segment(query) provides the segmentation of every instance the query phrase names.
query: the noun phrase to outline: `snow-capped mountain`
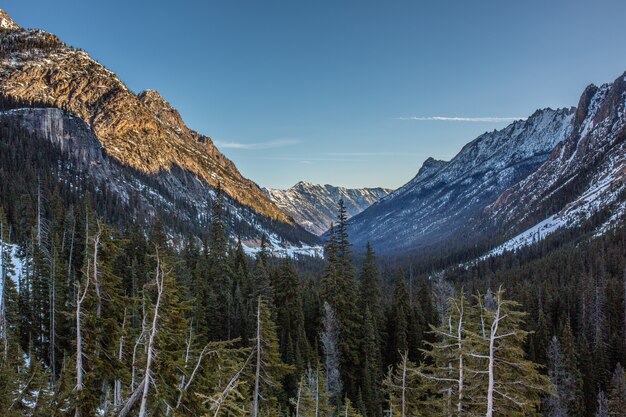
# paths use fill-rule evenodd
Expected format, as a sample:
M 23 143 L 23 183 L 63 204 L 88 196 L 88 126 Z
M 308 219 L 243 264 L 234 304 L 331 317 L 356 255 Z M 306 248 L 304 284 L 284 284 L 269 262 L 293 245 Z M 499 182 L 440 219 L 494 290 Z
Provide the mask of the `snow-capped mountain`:
M 426 160 L 416 176 L 406 184 L 350 220 L 349 225 L 350 237 L 357 247 L 363 247 L 368 240 L 379 251 L 405 250 L 439 244 L 463 228 L 470 219 L 479 213 L 505 190 L 531 173 L 547 159 L 554 146 L 566 139 L 572 130 L 575 108 L 554 110 L 548 108 L 537 111 L 526 120 L 518 120 L 502 130 L 485 133 L 469 143 L 450 161 L 438 161 L 431 158 Z
M 173 235 L 206 229 L 212 202 L 219 187 L 223 191 L 232 233 L 240 235 L 249 246 L 254 247 L 263 233 L 269 235 L 272 242 L 281 242 L 286 246 L 315 245 L 319 240 L 301 228 L 269 199 L 254 182 L 242 176 L 235 165 L 219 151 L 210 138 L 188 128 L 176 110 L 156 91 L 148 90 L 135 95 L 118 77 L 83 51 L 66 45 L 54 35 L 41 30 L 20 28 L 5 12 L 0 10 L 0 94 L 5 102 L 17 103 L 12 109 L 1 114 L 2 123 L 48 141 L 71 153 L 82 173 L 104 184 L 120 203 L 128 205 L 128 212 L 136 218 L 153 219 L 161 211 L 172 220 L 167 222 Z M 70 180 L 59 178 L 67 184 Z
M 280 208 L 308 231 L 315 234 L 320 235 L 329 229 L 330 223 L 336 221 L 337 215 L 337 205 L 339 200 L 343 199 L 348 216 L 351 217 L 361 212 L 372 204 L 389 194 L 393 190 L 382 188 L 373 188 L 351 189 L 329 185 L 319 185 L 302 181 L 285 190 L 275 189 L 264 189 L 269 198 Z
M 380 251 L 399 251 L 441 245 L 452 247 L 472 246 L 476 242 L 505 242 L 488 252 L 487 256 L 530 244 L 564 227 L 578 226 L 596 214 L 603 220 L 596 233 L 602 233 L 623 219 L 626 208 L 626 73 L 612 83 L 599 86 L 591 85 L 584 91 L 576 108 L 555 110 L 547 109 L 537 111 L 525 121 L 517 121 L 502 130 L 486 133 L 469 143 L 449 162 L 428 159 L 415 177 L 405 185 L 350 220 L 349 229 L 353 241 L 360 246 L 369 241 Z
M 579 225 L 594 215 L 605 211 L 604 222 L 595 233 L 602 233 L 623 219 L 626 206 L 626 72 L 612 83 L 599 86 L 589 85 L 581 96 L 573 122 L 572 131 L 567 140 L 557 145 L 546 162 L 530 175 L 499 196 L 485 211 L 486 225 L 506 224 L 509 232 L 522 232 L 495 249 L 491 253 L 513 250 L 531 243 L 561 228 Z

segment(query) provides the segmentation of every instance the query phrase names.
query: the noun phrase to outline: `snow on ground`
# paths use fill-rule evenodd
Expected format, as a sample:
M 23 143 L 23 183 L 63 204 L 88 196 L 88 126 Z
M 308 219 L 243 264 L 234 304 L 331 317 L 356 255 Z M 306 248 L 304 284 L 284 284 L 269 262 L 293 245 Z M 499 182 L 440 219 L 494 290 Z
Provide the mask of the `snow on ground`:
M 323 258 L 323 253 L 324 251 L 323 246 L 311 246 L 307 245 L 295 246 L 282 242 L 278 236 L 274 234 L 268 234 L 268 242 L 267 249 L 271 255 L 283 258 L 288 257 L 308 256 L 310 257 Z M 242 243 L 243 248 L 245 253 L 250 256 L 254 256 L 262 249 L 259 247 L 252 247 Z
M 616 225 L 626 212 L 626 201 L 615 205 L 620 194 L 626 187 L 623 183 L 624 169 L 623 164 L 616 164 L 612 170 L 591 186 L 580 196 L 558 213 L 549 217 L 504 243 L 498 246 L 479 258 L 480 260 L 499 255 L 506 251 L 514 251 L 537 242 L 561 228 L 575 226 L 588 219 L 601 208 L 614 205 L 611 216 L 597 231 L 595 236 L 601 235 Z

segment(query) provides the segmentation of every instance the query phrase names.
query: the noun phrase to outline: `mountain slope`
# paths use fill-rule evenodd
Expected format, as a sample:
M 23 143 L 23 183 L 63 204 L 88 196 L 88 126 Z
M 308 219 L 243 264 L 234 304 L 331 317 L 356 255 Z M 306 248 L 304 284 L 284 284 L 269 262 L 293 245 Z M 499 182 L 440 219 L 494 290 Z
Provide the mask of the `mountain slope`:
M 390 193 L 390 189 L 377 188 L 350 189 L 328 185 L 319 185 L 306 182 L 299 182 L 287 190 L 271 189 L 264 189 L 269 198 L 280 208 L 308 231 L 315 234 L 320 235 L 329 229 L 330 223 L 335 221 L 337 216 L 337 203 L 342 198 L 344 202 L 348 216 L 351 217 L 361 212 L 372 204 Z
M 571 131 L 574 117 L 574 108 L 554 110 L 548 108 L 536 112 L 525 121 L 517 121 L 502 130 L 485 133 L 469 143 L 449 162 L 428 159 L 413 179 L 403 186 L 349 221 L 349 232 L 354 243 L 360 248 L 370 241 L 379 252 L 399 251 L 440 244 L 464 226 L 469 220 L 497 198 L 499 194 L 532 172 L 547 159 L 554 146 L 565 139 Z
M 251 212 L 273 228 L 261 231 L 254 221 L 245 221 L 251 230 L 255 228 L 261 233 L 275 234 L 277 239 L 281 237 L 277 230 L 292 230 L 287 234 L 298 235 L 312 243 L 315 239 L 302 230 L 267 197 L 255 183 L 243 177 L 232 162 L 222 155 L 209 138 L 188 128 L 178 113 L 157 92 L 149 90 L 136 94 L 129 90 L 116 75 L 94 60 L 85 52 L 65 45 L 55 36 L 44 31 L 22 29 L 2 11 L 0 15 L 0 92 L 3 96 L 26 103 L 26 107 L 52 107 L 64 110 L 67 114 L 58 117 L 58 121 L 71 115 L 81 119 L 107 155 L 124 166 L 149 176 L 162 175 L 161 182 L 178 187 L 190 187 L 190 190 L 170 190 L 176 193 L 192 193 L 198 202 L 193 209 L 205 214 L 216 188 L 220 187 L 232 205 L 241 206 L 241 210 Z M 84 136 L 85 128 L 79 131 Z M 71 136 L 74 132 L 64 132 Z M 172 182 L 172 176 L 178 177 Z
M 608 212 L 607 220 L 597 232 L 601 233 L 622 217 L 626 209 L 626 72 L 612 83 L 599 86 L 591 85 L 583 92 L 578 105 L 571 134 L 567 140 L 556 146 L 547 161 L 529 176 L 500 195 L 498 199 L 487 207 L 484 214 L 486 226 L 506 223 L 508 232 L 517 232 L 528 228 L 510 241 L 495 249 L 493 253 L 517 248 L 553 232 L 560 228 L 578 225 L 601 211 Z

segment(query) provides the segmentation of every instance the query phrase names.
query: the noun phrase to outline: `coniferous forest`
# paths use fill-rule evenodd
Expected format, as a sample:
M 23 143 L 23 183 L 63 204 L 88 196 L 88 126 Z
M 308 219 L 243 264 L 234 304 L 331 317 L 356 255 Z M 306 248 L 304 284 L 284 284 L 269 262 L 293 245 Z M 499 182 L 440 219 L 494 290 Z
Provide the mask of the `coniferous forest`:
M 0 408 L 5 416 L 158 416 L 479 416 L 535 415 L 556 416 L 624 416 L 626 380 L 621 363 L 626 363 L 626 276 L 625 269 L 626 231 L 623 227 L 596 238 L 573 242 L 566 236 L 553 238 L 531 249 L 440 272 L 435 263 L 382 260 L 369 245 L 364 256 L 354 253 L 346 227 L 346 214 L 342 202 L 325 248 L 325 259 L 275 258 L 263 246 L 253 259 L 245 254 L 241 242 L 231 241 L 219 195 L 211 210 L 211 222 L 203 237 L 171 238 L 159 218 L 147 230 L 131 222 L 120 228 L 114 206 L 103 210 L 98 201 L 58 185 L 53 174 L 43 178 L 28 162 L 11 167 L 8 159 L 1 170 L 39 185 L 2 178 L 1 246 L 2 270 Z

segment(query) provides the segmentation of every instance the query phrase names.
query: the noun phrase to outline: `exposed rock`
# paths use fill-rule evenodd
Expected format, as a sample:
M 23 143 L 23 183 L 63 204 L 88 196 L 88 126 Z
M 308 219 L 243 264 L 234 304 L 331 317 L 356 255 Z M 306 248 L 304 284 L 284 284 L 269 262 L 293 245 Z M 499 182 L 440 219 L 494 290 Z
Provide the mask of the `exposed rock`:
M 359 213 L 381 198 L 389 194 L 391 190 L 383 188 L 350 189 L 328 185 L 319 185 L 306 182 L 300 182 L 287 190 L 269 189 L 264 190 L 270 198 L 273 201 L 299 224 L 312 233 L 320 235 L 329 229 L 331 222 L 336 222 L 337 216 L 338 200 L 343 199 L 348 216 L 351 217 Z

